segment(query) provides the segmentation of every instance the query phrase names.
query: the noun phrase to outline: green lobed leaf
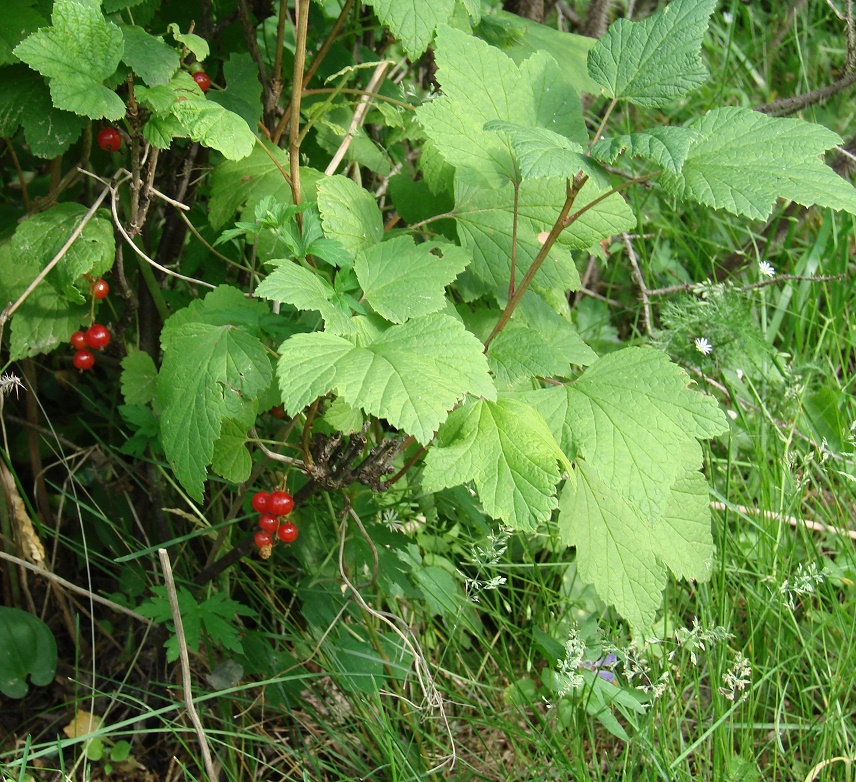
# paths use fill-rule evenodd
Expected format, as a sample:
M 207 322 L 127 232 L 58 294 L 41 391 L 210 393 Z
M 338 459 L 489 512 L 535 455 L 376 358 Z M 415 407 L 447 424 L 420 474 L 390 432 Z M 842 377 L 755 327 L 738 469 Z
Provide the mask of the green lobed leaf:
M 615 606 L 638 633 L 652 627 L 666 581 L 666 570 L 654 554 L 648 526 L 622 494 L 603 480 L 596 470 L 581 459 L 576 464 L 577 481 L 566 481 L 560 501 L 559 527 L 562 543 L 576 547 L 578 574 L 583 581 L 593 585 L 602 599 Z
M 157 368 L 151 356 L 143 350 L 132 350 L 121 360 L 122 372 L 120 383 L 123 397 L 127 405 L 145 405 L 150 403 L 156 398 Z
M 354 269 L 366 299 L 379 314 L 395 323 L 402 323 L 408 319 L 436 312 L 445 306 L 445 286 L 451 283 L 468 265 L 471 256 L 463 248 L 440 242 L 429 242 L 416 245 L 411 236 L 399 236 L 363 250 L 357 256 Z
M 727 420 L 714 399 L 689 388 L 689 377 L 662 352 L 645 348 L 627 348 L 601 357 L 587 369 L 576 383 L 567 387 L 569 424 L 582 456 L 598 472 L 605 483 L 636 505 L 648 519 L 657 519 L 663 514 L 667 494 L 677 477 L 701 465 L 702 455 L 697 438 L 709 438 L 727 431 Z
M 484 130 L 504 133 L 508 136 L 520 178 L 524 180 L 528 179 L 549 177 L 558 178 L 572 178 L 580 171 L 588 175 L 599 188 L 606 189 L 610 186 L 609 174 L 600 165 L 587 154 L 584 146 L 544 128 L 527 128 L 515 123 L 494 120 L 485 124 Z
M 355 332 L 355 327 L 351 320 L 351 311 L 334 303 L 335 290 L 322 276 L 309 270 L 290 260 L 276 260 L 277 266 L 256 289 L 256 295 L 263 298 L 290 304 L 300 310 L 311 310 L 318 311 L 324 319 L 327 331 L 336 334 L 350 334 Z
M 382 241 L 383 237 L 383 219 L 374 197 L 367 191 L 348 178 L 337 174 L 319 181 L 317 186 L 318 196 L 318 204 L 326 237 L 337 241 L 350 253 L 355 256 L 358 252 Z
M 48 275 L 47 279 L 71 301 L 82 304 L 87 301 L 89 282 L 83 279 L 84 273 L 97 278 L 112 268 L 115 255 L 115 243 L 112 223 L 103 216 L 104 212 L 90 219 L 79 236 Z M 80 223 L 88 210 L 82 205 L 68 202 L 60 204 L 27 218 L 18 227 L 12 241 L 12 251 L 19 258 L 26 258 L 42 268 L 50 262 Z M 77 285 L 82 285 L 84 292 L 79 289 Z
M 601 139 L 591 147 L 591 156 L 603 162 L 612 163 L 622 154 L 626 153 L 631 156 L 645 158 L 673 173 L 679 173 L 686 160 L 693 142 L 700 140 L 701 135 L 691 127 L 657 127 L 626 135 L 622 135 L 609 139 Z
M 461 244 L 473 253 L 472 272 L 493 289 L 508 288 L 513 229 L 514 194 L 512 185 L 488 189 L 466 185 L 456 181 L 456 206 L 454 212 Z M 567 248 L 585 249 L 607 237 L 634 228 L 636 220 L 633 212 L 619 194 L 613 194 L 586 212 L 568 229 L 563 233 L 534 278 L 534 287 L 577 290 L 580 285 L 578 273 Z M 542 234 L 550 230 L 558 217 L 565 198 L 566 180 L 538 179 L 523 182 L 519 187 L 518 206 L 517 257 L 520 278 L 525 273 L 542 246 Z M 591 182 L 587 182 L 578 195 L 575 207 L 581 208 L 603 194 Z
M 0 18 L 0 65 L 15 63 L 19 60 L 13 53 L 13 49 L 24 38 L 28 36 L 46 23 L 45 19 L 38 10 L 32 7 L 36 0 L 17 0 L 14 2 L 6 5 Z
M 516 529 L 534 530 L 539 522 L 547 521 L 556 505 L 555 488 L 561 476 L 559 461 L 570 470 L 570 465 L 540 415 L 528 404 L 501 396 L 496 402 L 484 399 L 471 401 L 453 412 L 438 433 L 437 442 L 428 452 L 422 477 L 422 486 L 428 493 L 474 481 L 485 512 Z
M 224 90 L 210 91 L 207 97 L 245 120 L 251 130 L 256 128 L 262 113 L 261 95 L 262 89 L 259 79 L 257 66 L 248 52 L 233 53 L 223 65 L 226 86 Z
M 504 53 L 482 41 L 443 25 L 438 33 L 436 51 L 437 79 L 444 93 L 417 109 L 417 118 L 446 161 L 456 167 L 456 179 L 483 187 L 497 187 L 518 179 L 508 141 L 483 128 L 490 120 L 503 120 L 527 127 L 546 128 L 583 145 L 588 140 L 578 95 L 566 80 L 553 59 L 548 55 L 540 52 L 529 58 L 519 67 Z
M 567 374 L 570 365 L 544 339 L 537 331 L 522 325 L 512 325 L 500 332 L 490 344 L 487 356 L 489 366 L 500 383 L 511 384 L 518 380 L 535 376 L 548 377 Z
M 210 52 L 208 42 L 204 39 L 192 33 L 181 33 L 178 25 L 174 23 L 170 23 L 167 29 L 176 41 L 184 45 L 189 51 L 193 53 L 198 61 L 202 61 L 207 58 Z
M 716 5 L 716 0 L 673 0 L 643 21 L 634 22 L 624 19 L 616 20 L 588 54 L 588 72 L 609 97 L 629 100 L 640 106 L 657 108 L 685 95 L 705 82 L 709 76 L 700 56 L 702 41 L 708 26 L 708 20 Z
M 252 422 L 248 424 L 237 423 L 231 420 L 224 420 L 221 427 L 220 436 L 214 444 L 211 467 L 214 472 L 230 482 L 239 483 L 246 481 L 250 476 L 252 468 L 252 459 L 245 445 L 247 440 L 247 431 Z
M 768 217 L 778 196 L 806 206 L 815 205 L 856 213 L 856 189 L 826 165 L 820 157 L 827 150 L 841 143 L 841 137 L 826 128 L 796 119 L 774 118 L 745 108 L 727 107 L 708 112 L 689 127 L 699 135 L 692 143 L 679 173 L 664 172 L 660 180 L 667 191 L 677 196 L 755 219 Z
M 404 50 L 410 59 L 414 60 L 424 53 L 433 38 L 435 29 L 449 20 L 455 8 L 455 0 L 433 0 L 427 3 L 423 0 L 368 0 L 380 20 L 401 43 Z
M 205 298 L 171 316 L 160 335 L 164 356 L 157 384 L 157 401 L 161 410 L 161 439 L 165 453 L 177 478 L 195 500 L 202 499 L 207 466 L 212 462 L 215 442 L 220 438 L 223 424 L 226 419 L 253 422 L 253 398 L 269 386 L 272 376 L 271 363 L 264 346 L 255 335 L 261 303 L 249 301 L 242 305 L 240 291 L 222 285 Z
M 48 86 L 40 75 L 24 65 L 14 65 L 0 70 L 0 135 L 10 137 L 14 135 L 19 126 L 23 125 L 25 139 L 30 151 L 38 157 L 53 158 L 65 152 L 79 137 L 88 119 L 53 107 Z
M 122 32 L 116 25 L 106 20 L 102 14 L 99 3 L 92 0 L 55 0 L 52 16 L 52 26 L 40 29 L 23 40 L 14 50 L 15 55 L 35 70 L 50 79 L 50 90 L 54 107 L 94 119 L 105 118 L 115 121 L 126 115 L 124 101 L 102 83 L 114 74 L 122 57 L 124 48 Z
M 521 300 L 515 315 L 540 334 L 541 338 L 560 356 L 569 364 L 586 366 L 597 360 L 597 355 L 582 339 L 570 320 L 569 308 L 564 316 L 555 311 L 540 297 L 527 292 Z
M 122 59 L 149 87 L 167 84 L 181 64 L 178 53 L 175 49 L 165 44 L 162 40 L 147 33 L 141 27 L 124 24 L 121 28 L 124 38 L 124 51 Z
M 222 153 L 227 159 L 235 161 L 242 160 L 250 155 L 256 143 L 256 137 L 244 119 L 215 102 L 209 101 L 203 97 L 176 102 L 171 109 L 172 114 L 185 128 L 190 138 Z
M 480 342 L 456 320 L 448 315 L 436 313 L 388 328 L 360 347 L 341 337 L 325 333 L 298 334 L 282 343 L 277 371 L 285 409 L 293 416 L 317 398 L 333 391 L 348 404 L 380 418 L 385 418 L 394 426 L 412 435 L 421 443 L 428 443 L 453 406 L 467 393 L 493 398 L 495 393 Z

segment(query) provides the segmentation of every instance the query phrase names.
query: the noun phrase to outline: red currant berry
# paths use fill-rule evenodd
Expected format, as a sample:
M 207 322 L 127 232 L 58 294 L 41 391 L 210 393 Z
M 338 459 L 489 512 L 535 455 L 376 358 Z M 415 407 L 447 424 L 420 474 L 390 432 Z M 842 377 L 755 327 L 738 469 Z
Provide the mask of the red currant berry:
M 91 293 L 94 299 L 99 300 L 106 298 L 108 296 L 110 289 L 108 283 L 104 280 L 99 278 L 98 280 L 94 281 L 90 287 Z
M 298 530 L 295 524 L 287 522 L 279 526 L 277 530 L 277 535 L 280 540 L 285 543 L 292 543 L 298 536 Z
M 211 83 L 211 78 L 203 71 L 199 71 L 201 72 L 194 73 L 192 77 L 197 84 L 199 86 L 203 93 L 205 93 L 209 90 Z
M 81 349 L 76 352 L 73 358 L 73 364 L 78 370 L 82 371 L 91 369 L 94 365 L 95 361 L 94 355 L 89 350 Z
M 286 414 L 282 406 L 274 406 L 270 411 L 270 415 L 275 418 L 279 420 L 285 420 Z
M 88 347 L 92 349 L 101 350 L 109 344 L 111 339 L 110 334 L 107 328 L 101 324 L 95 323 L 89 328 L 85 334 L 86 343 Z
M 277 517 L 272 515 L 273 514 L 266 513 L 261 515 L 258 521 L 258 525 L 260 529 L 268 533 L 275 533 L 279 524 Z
M 114 152 L 119 150 L 121 146 L 121 136 L 118 130 L 114 128 L 104 128 L 98 133 L 97 140 L 98 146 L 103 150 L 109 152 Z
M 251 504 L 254 510 L 260 513 L 268 513 L 268 506 L 270 495 L 268 492 L 261 491 L 254 494 L 251 501 Z
M 84 350 L 87 346 L 86 337 L 84 331 L 77 331 L 72 334 L 70 338 L 70 342 L 71 346 L 78 350 Z
M 276 516 L 284 516 L 289 514 L 292 510 L 294 506 L 294 501 L 291 495 L 284 491 L 274 491 L 270 496 L 268 503 L 268 512 Z
M 270 546 L 273 542 L 273 538 L 271 534 L 267 532 L 261 530 L 256 532 L 254 538 L 255 545 L 260 549 L 266 546 Z

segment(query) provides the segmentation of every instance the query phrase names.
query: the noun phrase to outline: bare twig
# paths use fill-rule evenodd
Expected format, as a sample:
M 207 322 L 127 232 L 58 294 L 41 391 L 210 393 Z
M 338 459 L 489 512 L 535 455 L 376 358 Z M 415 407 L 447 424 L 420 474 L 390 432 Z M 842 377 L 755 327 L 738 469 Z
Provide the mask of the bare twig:
M 28 569 L 70 591 L 81 595 L 94 602 L 99 603 L 117 612 L 123 613 L 145 624 L 151 624 L 151 620 L 132 610 L 77 585 L 49 571 L 10 554 L 0 551 L 0 558 L 11 562 L 20 567 Z
M 188 652 L 174 578 L 168 553 L 166 549 L 160 547 L 158 554 L 163 571 L 165 586 L 169 600 L 180 657 L 183 692 L 185 705 L 196 732 L 200 745 L 206 772 L 211 782 L 216 782 L 219 776 L 216 769 L 206 735 L 200 718 L 193 702 L 193 695 L 191 685 L 191 675 Z
M 643 325 L 647 336 L 652 337 L 653 335 L 651 305 L 650 307 L 649 294 L 639 265 L 638 259 L 629 236 L 627 233 L 622 233 L 622 239 L 632 267 L 632 273 L 640 292 L 640 296 L 643 306 Z
M 309 0 L 297 0 L 295 5 L 296 23 L 296 48 L 294 62 L 291 99 L 290 104 L 289 150 L 290 182 L 294 204 L 298 206 L 301 202 L 301 189 L 299 163 L 300 110 L 305 66 L 306 44 L 308 25 Z M 298 225 L 302 227 L 302 216 L 298 211 L 296 218 Z
M 766 519 L 772 519 L 785 522 L 794 527 L 804 527 L 813 531 L 844 535 L 852 540 L 856 540 L 856 530 L 842 529 L 806 519 L 802 519 L 768 510 L 740 505 L 728 504 L 717 501 L 712 501 L 709 506 L 716 511 L 735 511 L 746 515 L 759 516 Z

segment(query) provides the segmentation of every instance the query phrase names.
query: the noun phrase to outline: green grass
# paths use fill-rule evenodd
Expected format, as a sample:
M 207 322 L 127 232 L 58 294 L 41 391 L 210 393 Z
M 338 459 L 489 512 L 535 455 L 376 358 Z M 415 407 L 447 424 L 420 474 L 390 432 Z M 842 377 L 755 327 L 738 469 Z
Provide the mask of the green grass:
M 300 544 L 266 562 L 254 559 L 227 571 L 211 586 L 254 608 L 238 672 L 213 638 L 191 659 L 197 704 L 210 746 L 227 780 L 422 780 L 430 772 L 455 780 L 764 780 L 768 782 L 813 782 L 856 779 L 856 555 L 850 530 L 856 506 L 856 472 L 851 429 L 856 358 L 856 286 L 852 274 L 856 226 L 852 217 L 815 211 L 790 221 L 783 239 L 746 258 L 715 314 L 693 310 L 684 294 L 653 300 L 656 319 L 673 306 L 672 353 L 729 409 L 733 431 L 712 443 L 706 455 L 716 552 L 709 583 L 669 583 L 655 642 L 631 638 L 621 620 L 576 579 L 575 563 L 549 525 L 534 536 L 513 535 L 490 556 L 488 534 L 498 532 L 461 491 L 428 498 L 406 490 L 384 498 L 359 495 L 352 499 L 378 545 L 379 565 L 354 524 L 349 529 L 343 566 L 366 603 L 346 599 L 338 562 L 339 499 L 314 498 L 303 510 Z M 52 385 L 40 392 L 57 431 L 93 444 L 94 450 L 75 453 L 48 437 L 43 440 L 53 494 L 64 502 L 64 524 L 39 532 L 81 583 L 136 607 L 159 577 L 146 529 L 168 530 L 179 585 L 188 583 L 203 566 L 221 525 L 233 543 L 251 523 L 249 513 L 224 501 L 197 518 L 156 463 L 144 476 L 119 456 L 114 393 L 108 386 L 76 399 L 73 415 L 57 412 L 62 390 Z M 105 744 L 133 740 L 133 758 L 160 779 L 198 779 L 203 764 L 199 743 L 184 709 L 178 674 L 160 653 L 165 633 L 116 614 L 90 627 L 83 598 L 76 641 L 61 641 L 61 679 L 19 703 L 23 718 L 0 746 L 0 766 L 9 780 L 133 779 L 133 772 L 86 759 L 83 743 L 61 733 L 77 709 L 101 715 Z M 712 82 L 675 111 L 676 123 L 722 102 L 751 105 L 825 84 L 844 56 L 840 26 L 825 2 L 808 3 L 786 27 L 783 10 L 766 14 L 761 3 L 733 3 L 731 25 L 717 15 L 707 46 Z M 765 226 L 674 204 L 655 190 L 638 190 L 632 197 L 645 238 L 633 240 L 648 288 L 709 280 L 727 255 L 756 243 Z M 591 685 L 562 699 L 550 684 L 567 637 L 577 627 L 595 658 L 616 649 L 616 692 L 627 699 L 599 714 Z M 624 339 L 642 341 L 639 301 L 619 242 L 607 262 L 598 262 L 591 286 L 622 306 L 585 303 L 588 312 L 607 312 Z M 435 594 L 429 601 L 413 599 L 385 544 L 392 539 Z M 846 134 L 855 106 L 845 95 L 804 114 Z M 834 282 L 787 281 L 743 292 L 738 288 L 758 281 L 761 259 L 781 274 L 847 276 Z M 132 497 L 158 474 L 157 520 L 135 518 Z M 751 669 L 736 689 L 723 680 L 742 657 Z M 715 350 L 708 358 L 696 352 L 688 338 L 710 336 Z M 378 519 L 386 508 L 407 530 L 391 534 Z M 48 593 L 32 595 L 36 611 L 58 611 Z M 628 131 L 646 118 L 630 111 L 614 121 Z M 416 643 L 424 664 L 421 684 L 412 665 Z M 10 449 L 18 465 L 26 445 L 14 437 Z M 466 591 L 457 571 L 483 585 Z

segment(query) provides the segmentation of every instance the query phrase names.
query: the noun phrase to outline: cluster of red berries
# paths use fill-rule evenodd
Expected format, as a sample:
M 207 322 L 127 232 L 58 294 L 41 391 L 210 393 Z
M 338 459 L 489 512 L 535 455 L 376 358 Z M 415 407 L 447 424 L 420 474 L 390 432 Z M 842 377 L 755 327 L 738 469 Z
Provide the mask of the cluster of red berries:
M 73 364 L 80 371 L 89 370 L 94 366 L 95 360 L 92 350 L 101 350 L 108 345 L 111 339 L 110 333 L 106 327 L 101 324 L 95 323 L 86 330 L 74 332 L 70 338 L 70 343 L 76 352 L 73 358 Z
M 251 502 L 253 509 L 261 514 L 258 521 L 259 530 L 254 537 L 255 544 L 260 550 L 263 556 L 269 556 L 271 547 L 274 542 L 274 536 L 284 543 L 292 543 L 298 537 L 298 530 L 295 524 L 289 521 L 280 522 L 280 518 L 289 515 L 294 507 L 293 497 L 286 491 L 278 490 L 270 493 L 262 491 L 255 493 Z

